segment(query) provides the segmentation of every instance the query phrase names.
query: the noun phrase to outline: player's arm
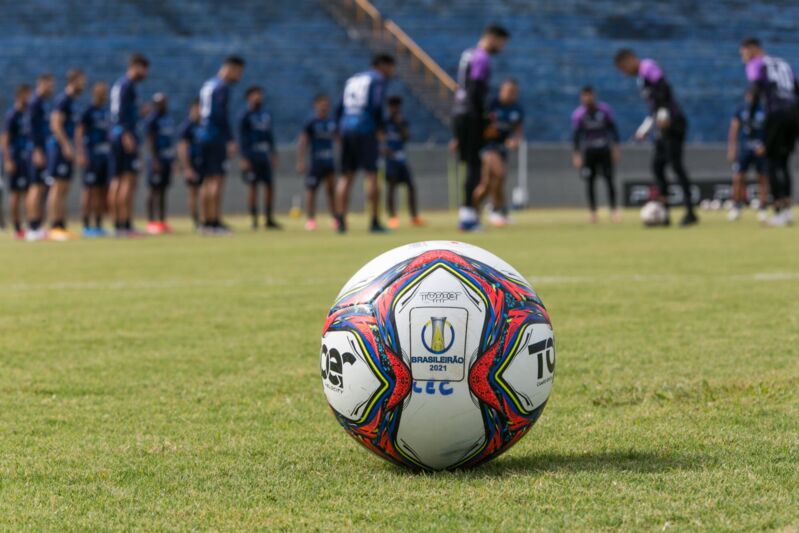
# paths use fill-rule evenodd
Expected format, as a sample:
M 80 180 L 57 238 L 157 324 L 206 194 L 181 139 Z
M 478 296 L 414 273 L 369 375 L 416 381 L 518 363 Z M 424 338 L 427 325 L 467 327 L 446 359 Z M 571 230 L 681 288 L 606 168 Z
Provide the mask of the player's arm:
M 299 134 L 297 142 L 297 156 L 296 169 L 297 173 L 301 175 L 305 173 L 306 169 L 306 164 L 307 150 L 310 138 L 306 128 Z
M 582 124 L 577 115 L 577 111 L 572 116 L 572 145 L 573 149 L 572 156 L 572 163 L 575 169 L 580 169 L 582 166 L 582 156 L 580 147 L 583 135 L 583 129 Z
M 241 155 L 241 169 L 244 173 L 250 171 L 252 167 L 250 160 L 251 156 L 250 141 L 250 123 L 248 119 L 248 115 L 244 113 L 239 120 L 238 129 L 238 135 L 239 147 Z
M 66 133 L 64 128 L 65 116 L 64 111 L 57 109 L 52 112 L 50 119 L 50 128 L 53 135 L 58 143 L 64 157 L 66 159 L 71 161 L 73 159 L 74 155 L 73 147 L 71 141 Z
M 74 140 L 74 145 L 76 149 L 78 165 L 85 168 L 88 166 L 88 155 L 83 140 L 86 128 L 82 119 L 76 126 Z
M 0 147 L 2 147 L 4 167 L 7 174 L 12 174 L 16 170 L 10 147 L 10 140 L 8 123 L 7 121 L 3 132 L 0 136 Z
M 737 116 L 736 116 L 731 119 L 728 132 L 727 145 L 727 158 L 729 162 L 734 162 L 737 156 L 737 151 L 738 137 L 742 126 L 741 122 Z
M 523 133 L 523 114 L 514 126 L 510 136 L 509 137 L 506 142 L 506 145 L 512 150 L 517 150 L 519 147 L 522 139 Z
M 274 132 L 271 126 L 266 135 L 269 146 L 269 150 L 270 160 L 273 170 L 278 168 L 279 164 L 279 157 L 277 147 L 275 141 Z
M 371 95 L 370 99 L 372 108 L 371 110 L 376 127 L 378 141 L 382 143 L 385 139 L 385 126 L 384 103 L 384 88 L 382 83 L 372 83 L 370 89 Z

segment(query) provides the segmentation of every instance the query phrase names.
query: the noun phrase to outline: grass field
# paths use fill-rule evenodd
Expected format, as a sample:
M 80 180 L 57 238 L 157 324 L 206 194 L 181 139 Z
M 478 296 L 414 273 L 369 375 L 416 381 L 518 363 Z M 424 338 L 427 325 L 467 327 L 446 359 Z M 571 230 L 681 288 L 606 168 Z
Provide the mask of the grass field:
M 374 237 L 365 233 L 363 220 L 355 220 L 352 235 L 304 234 L 296 220 L 281 234 L 241 230 L 232 238 L 204 238 L 187 233 L 143 240 L 24 244 L 2 238 L 0 250 L 0 530 L 136 530 L 350 529 L 473 530 L 797 530 L 799 526 L 799 229 L 760 229 L 751 216 L 734 226 L 711 214 L 695 229 L 644 230 L 629 212 L 625 224 L 588 227 L 579 211 L 540 211 L 520 216 L 517 226 L 466 237 L 509 261 L 532 281 L 551 313 L 557 338 L 558 367 L 552 399 L 537 426 L 509 453 L 480 469 L 457 473 L 412 474 L 389 465 L 357 446 L 337 425 L 324 402 L 318 368 L 319 333 L 325 313 L 340 287 L 357 268 L 383 250 L 408 242 L 438 238 L 465 239 L 452 229 L 452 215 L 432 215 L 430 228 Z

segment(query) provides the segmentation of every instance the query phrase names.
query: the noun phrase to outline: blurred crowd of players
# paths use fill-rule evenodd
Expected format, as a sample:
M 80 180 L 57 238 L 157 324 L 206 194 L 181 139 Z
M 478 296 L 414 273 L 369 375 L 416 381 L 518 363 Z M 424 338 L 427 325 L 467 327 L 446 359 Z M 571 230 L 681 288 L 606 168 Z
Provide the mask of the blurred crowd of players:
M 88 83 L 80 69 L 69 70 L 63 90 L 55 98 L 55 78 L 49 74 L 40 75 L 33 86 L 19 85 L 6 119 L 2 139 L 3 173 L 9 192 L 9 213 L 16 237 L 28 240 L 68 240 L 78 236 L 67 228 L 66 198 L 74 174 L 82 176 L 82 236 L 105 236 L 104 219 L 108 218 L 117 237 L 140 235 L 134 224 L 134 196 L 140 171 L 144 170 L 148 184 L 146 234 L 170 233 L 165 195 L 172 182 L 173 169 L 178 170 L 189 189 L 189 210 L 199 233 L 226 234 L 231 230 L 222 220 L 221 201 L 229 160 L 239 155 L 241 175 L 248 187 L 247 204 L 254 228 L 259 228 L 259 186 L 263 186 L 264 226 L 270 229 L 281 229 L 273 214 L 274 175 L 278 160 L 271 115 L 264 107 L 264 90 L 257 85 L 245 89 L 246 110 L 233 127 L 229 116 L 230 88 L 241 79 L 246 64 L 240 56 L 227 57 L 214 77 L 203 83 L 178 129 L 170 117 L 166 93 L 156 92 L 144 106 L 138 102 L 136 85 L 148 76 L 150 63 L 142 54 L 131 55 L 125 74 L 110 87 L 102 80 L 92 84 L 89 104 L 79 112 L 76 102 Z M 345 234 L 351 187 L 358 171 L 365 173 L 370 232 L 387 231 L 380 219 L 379 160 L 383 160 L 387 185 L 388 228 L 399 226 L 395 194 L 399 185 L 407 186 L 411 225 L 424 225 L 417 208 L 417 193 L 404 146 L 410 135 L 400 96 L 387 96 L 387 87 L 396 67 L 392 55 L 377 54 L 369 69 L 348 78 L 335 108 L 326 94 L 313 99 L 313 114 L 298 136 L 297 171 L 306 177 L 306 230 L 316 230 L 316 191 L 325 190 L 333 229 Z M 489 223 L 501 227 L 509 222 L 505 195 L 508 153 L 520 147 L 525 112 L 519 102 L 520 86 L 514 79 L 503 80 L 492 98 L 491 57 L 503 50 L 510 36 L 502 26 L 488 25 L 475 46 L 464 51 L 459 64 L 453 110 L 453 151 L 465 166 L 464 190 L 457 220 L 462 231 L 480 230 L 482 205 L 490 198 Z M 759 219 L 773 226 L 792 225 L 790 159 L 799 131 L 799 81 L 784 60 L 766 54 L 757 38 L 742 41 L 740 51 L 749 85 L 745 101 L 732 117 L 728 138 L 728 157 L 734 168 L 731 220 L 737 220 L 747 200 L 746 174 L 753 167 L 759 179 Z M 619 72 L 635 78 L 650 110 L 635 134 L 635 140 L 653 139 L 653 201 L 662 203 L 666 214 L 661 223 L 669 226 L 667 167 L 676 175 L 685 209 L 680 226 L 697 224 L 691 193 L 691 180 L 682 160 L 688 122 L 661 67 L 653 59 L 641 59 L 630 48 L 617 51 L 614 61 Z M 595 181 L 605 182 L 612 221 L 620 220 L 613 171 L 619 159 L 620 136 L 610 105 L 599 100 L 593 87 L 585 86 L 580 92 L 580 104 L 572 113 L 573 165 L 585 181 L 591 222 L 598 222 Z M 765 210 L 769 198 L 774 212 L 769 218 Z

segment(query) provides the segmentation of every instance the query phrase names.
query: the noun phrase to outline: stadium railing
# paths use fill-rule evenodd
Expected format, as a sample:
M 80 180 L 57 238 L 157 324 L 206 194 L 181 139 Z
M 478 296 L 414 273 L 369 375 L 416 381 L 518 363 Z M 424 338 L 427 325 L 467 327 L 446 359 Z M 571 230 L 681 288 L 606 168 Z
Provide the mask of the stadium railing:
M 350 13 L 350 18 L 359 26 L 369 29 L 371 38 L 384 45 L 393 46 L 401 63 L 407 60 L 409 75 L 404 77 L 411 86 L 415 84 L 421 98 L 442 121 L 448 116 L 452 95 L 458 87 L 455 80 L 415 41 L 394 21 L 384 18 L 380 11 L 368 0 L 341 0 L 341 6 Z

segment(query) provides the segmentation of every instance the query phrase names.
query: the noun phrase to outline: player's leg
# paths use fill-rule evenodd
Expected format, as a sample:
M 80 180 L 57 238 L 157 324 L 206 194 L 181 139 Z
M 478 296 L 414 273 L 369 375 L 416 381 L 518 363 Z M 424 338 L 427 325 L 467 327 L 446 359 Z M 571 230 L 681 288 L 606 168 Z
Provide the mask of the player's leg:
M 743 210 L 745 206 L 746 198 L 746 175 L 745 171 L 737 170 L 733 175 L 732 188 L 732 198 L 731 198 L 733 205 L 729 211 L 727 217 L 729 221 L 736 221 L 740 219 Z
M 311 173 L 306 177 L 305 184 L 305 201 L 306 217 L 305 228 L 309 231 L 314 231 L 316 228 L 316 192 L 320 183 L 319 179 Z
M 674 124 L 666 134 L 667 141 L 668 157 L 669 163 L 677 178 L 683 195 L 683 202 L 686 212 L 680 224 L 684 226 L 696 224 L 699 221 L 694 212 L 693 203 L 691 193 L 691 182 L 684 164 L 684 154 L 685 126 Z
M 257 230 L 259 217 L 257 201 L 257 183 L 254 179 L 248 181 L 247 190 L 247 203 L 248 209 L 251 219 L 251 226 L 253 230 Z
M 505 153 L 498 153 L 495 171 L 492 173 L 490 185 L 493 208 L 491 215 L 491 221 L 494 226 L 504 226 L 508 223 L 504 192 L 507 173 L 507 165 Z
M 596 190 L 595 184 L 597 173 L 597 163 L 591 158 L 586 161 L 583 171 L 586 187 L 586 191 L 589 209 L 589 223 L 595 223 L 598 221 L 597 209 Z
M 387 189 L 386 194 L 386 208 L 389 219 L 388 224 L 389 228 L 394 229 L 399 228 L 399 220 L 396 211 L 396 198 L 397 182 L 394 176 L 389 176 L 387 172 L 386 179 L 387 183 L 386 185 Z
M 491 190 L 491 184 L 493 176 L 496 171 L 496 163 L 497 153 L 493 150 L 487 150 L 483 152 L 481 159 L 481 164 L 480 182 L 471 190 L 472 200 L 471 205 L 478 215 L 482 204 Z
M 12 188 L 9 197 L 9 212 L 16 238 L 21 238 L 23 235 L 21 211 L 21 206 L 24 202 L 24 196 L 26 191 L 16 188 Z
M 653 157 L 651 162 L 653 175 L 655 179 L 656 188 L 658 192 L 657 201 L 663 205 L 666 211 L 666 217 L 663 225 L 670 225 L 668 194 L 668 183 L 666 177 L 666 169 L 668 161 L 666 153 L 666 143 L 662 137 L 655 141 Z
M 605 149 L 602 154 L 601 167 L 602 176 L 606 185 L 608 204 L 610 211 L 610 217 L 613 222 L 618 222 L 621 220 L 619 211 L 618 211 L 616 186 L 615 185 L 615 168 L 611 151 L 609 149 Z
M 83 233 L 85 235 L 91 231 L 91 187 L 84 185 L 81 191 L 80 198 L 80 204 L 81 218 L 83 226 Z
M 275 220 L 274 213 L 274 204 L 276 192 L 273 173 L 273 169 L 271 163 L 258 164 L 258 180 L 264 184 L 264 209 L 266 217 L 265 225 L 267 229 L 276 230 L 282 229 L 282 226 Z
M 358 149 L 356 136 L 352 134 L 343 134 L 341 141 L 341 168 L 342 174 L 336 183 L 335 204 L 335 214 L 338 233 L 346 233 L 347 229 L 346 221 L 352 184 L 359 165 Z
M 418 209 L 417 190 L 415 183 L 415 181 L 410 168 L 406 166 L 405 173 L 406 171 L 406 179 L 408 207 L 411 218 L 411 224 L 418 227 L 425 225 L 425 221 L 420 217 Z
M 336 183 L 334 170 L 325 175 L 323 179 L 324 183 L 325 192 L 327 199 L 328 211 L 331 217 L 332 224 L 336 227 L 337 222 L 335 216 L 335 205 Z

